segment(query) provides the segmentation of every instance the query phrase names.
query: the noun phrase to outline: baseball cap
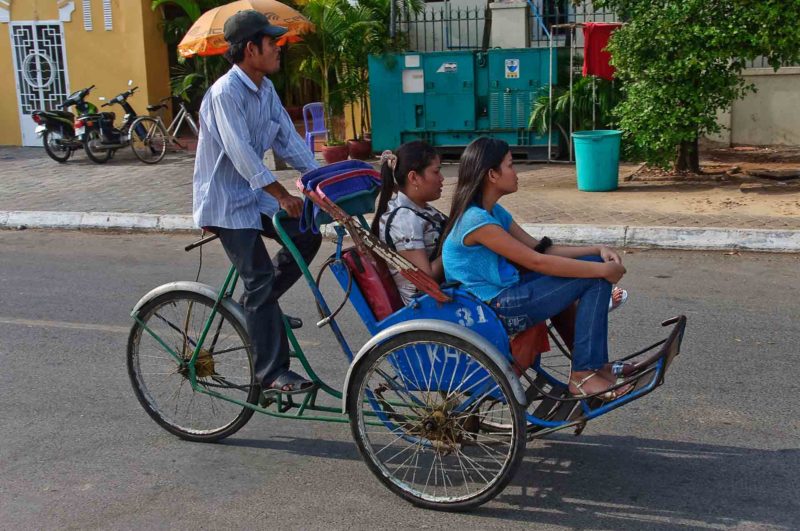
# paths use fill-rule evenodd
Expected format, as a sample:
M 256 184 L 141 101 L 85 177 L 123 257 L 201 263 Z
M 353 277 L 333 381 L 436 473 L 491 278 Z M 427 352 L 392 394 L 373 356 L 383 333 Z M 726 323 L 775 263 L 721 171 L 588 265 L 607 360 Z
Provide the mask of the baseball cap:
M 255 10 L 243 10 L 237 12 L 226 20 L 223 27 L 223 32 L 225 40 L 231 43 L 241 42 L 259 33 L 276 38 L 281 36 L 287 32 L 287 28 L 271 24 L 267 16 L 262 13 Z

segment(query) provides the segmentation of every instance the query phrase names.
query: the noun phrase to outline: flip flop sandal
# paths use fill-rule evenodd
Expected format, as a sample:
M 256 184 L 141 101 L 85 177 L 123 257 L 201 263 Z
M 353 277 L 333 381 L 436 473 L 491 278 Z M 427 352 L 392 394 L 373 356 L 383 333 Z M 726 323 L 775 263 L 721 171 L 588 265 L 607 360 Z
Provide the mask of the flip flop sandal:
M 288 370 L 278 377 L 270 384 L 261 390 L 265 395 L 270 394 L 276 394 L 280 393 L 290 395 L 306 393 L 316 388 L 317 384 L 309 380 L 290 370 Z
M 614 290 L 621 290 L 621 298 L 618 303 L 614 303 L 613 294 L 612 291 L 612 296 L 609 301 L 609 312 L 613 311 L 619 308 L 624 305 L 628 298 L 628 292 L 625 290 L 620 288 L 614 287 Z

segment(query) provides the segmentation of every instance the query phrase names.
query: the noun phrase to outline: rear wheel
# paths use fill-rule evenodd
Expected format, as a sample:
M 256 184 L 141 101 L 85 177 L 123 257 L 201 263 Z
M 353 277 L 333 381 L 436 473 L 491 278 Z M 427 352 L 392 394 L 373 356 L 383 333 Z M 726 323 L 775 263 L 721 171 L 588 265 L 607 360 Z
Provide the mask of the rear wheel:
M 447 334 L 432 332 L 409 332 L 392 338 L 372 349 L 353 374 L 347 401 L 352 433 L 362 455 L 370 469 L 390 490 L 416 505 L 431 509 L 457 511 L 470 509 L 491 500 L 509 483 L 524 453 L 525 433 L 524 409 L 515 399 L 511 386 L 505 375 L 489 357 L 472 344 Z M 482 417 L 481 405 L 489 397 L 496 399 L 494 413 L 503 415 L 507 422 L 501 430 L 494 430 Z
M 72 150 L 64 146 L 64 137 L 60 131 L 48 130 L 43 133 L 43 145 L 48 156 L 52 159 L 60 163 L 66 162 L 70 157 L 72 153 Z
M 129 132 L 129 138 L 131 147 L 136 157 L 144 163 L 153 164 L 162 160 L 165 154 L 168 140 L 166 131 L 162 125 L 154 118 L 147 116 L 143 116 L 136 119 L 131 125 Z
M 138 311 L 138 320 L 133 326 L 128 340 L 127 361 L 129 375 L 135 394 L 147 413 L 164 429 L 184 439 L 201 442 L 213 442 L 233 434 L 246 424 L 253 414 L 253 409 L 201 392 L 206 391 L 251 404 L 257 404 L 260 388 L 255 382 L 250 341 L 244 327 L 225 307 L 219 306 L 194 364 L 197 388 L 193 388 L 190 381 L 189 361 L 216 300 L 193 292 L 176 291 L 166 293 L 150 301 Z M 170 348 L 177 357 L 168 352 L 165 346 Z
M 106 162 L 111 158 L 112 154 L 111 150 L 104 149 L 100 146 L 101 142 L 101 135 L 99 130 L 93 129 L 85 133 L 83 144 L 85 153 L 89 159 L 96 163 L 102 164 Z

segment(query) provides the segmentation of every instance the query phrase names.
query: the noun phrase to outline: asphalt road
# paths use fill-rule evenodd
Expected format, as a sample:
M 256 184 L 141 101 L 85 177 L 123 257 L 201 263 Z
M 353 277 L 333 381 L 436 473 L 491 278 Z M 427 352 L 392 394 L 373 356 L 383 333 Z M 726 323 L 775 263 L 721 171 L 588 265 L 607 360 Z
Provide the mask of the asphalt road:
M 590 423 L 581 438 L 563 433 L 528 446 L 523 465 L 510 486 L 492 502 L 469 514 L 436 513 L 411 507 L 384 488 L 361 461 L 346 424 L 287 421 L 256 415 L 244 429 L 222 443 L 207 445 L 184 442 L 163 431 L 145 414 L 133 395 L 124 366 L 130 307 L 149 289 L 167 281 L 194 278 L 199 254 L 182 252 L 190 236 L 24 232 L 0 232 L 0 528 L 152 529 L 408 529 L 431 528 L 499 529 L 795 529 L 800 527 L 800 379 L 796 365 L 800 351 L 800 256 L 637 251 L 624 256 L 630 272 L 622 283 L 632 293 L 629 303 L 611 319 L 612 352 L 625 353 L 661 337 L 660 320 L 682 312 L 690 319 L 683 350 L 663 387 L 648 397 Z M 313 363 L 332 385 L 340 387 L 346 366 L 329 332 L 313 328 L 313 309 L 307 288 L 300 284 L 285 297 L 284 309 L 307 320 L 300 336 Z M 217 284 L 228 266 L 217 243 L 205 250 L 202 281 Z M 367 335 L 350 313 L 342 321 L 356 347 Z

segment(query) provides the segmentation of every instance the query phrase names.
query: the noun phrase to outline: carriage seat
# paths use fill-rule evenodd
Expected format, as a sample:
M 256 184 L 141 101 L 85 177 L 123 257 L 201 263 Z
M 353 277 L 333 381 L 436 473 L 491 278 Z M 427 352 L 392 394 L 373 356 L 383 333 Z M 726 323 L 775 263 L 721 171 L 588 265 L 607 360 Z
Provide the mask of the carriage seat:
M 384 319 L 404 306 L 402 299 L 386 263 L 373 255 L 363 256 L 354 247 L 343 251 L 342 257 L 377 322 Z M 539 323 L 510 338 L 510 349 L 512 356 L 516 362 L 514 369 L 518 374 L 532 366 L 540 354 L 550 350 L 547 327 L 545 323 Z

